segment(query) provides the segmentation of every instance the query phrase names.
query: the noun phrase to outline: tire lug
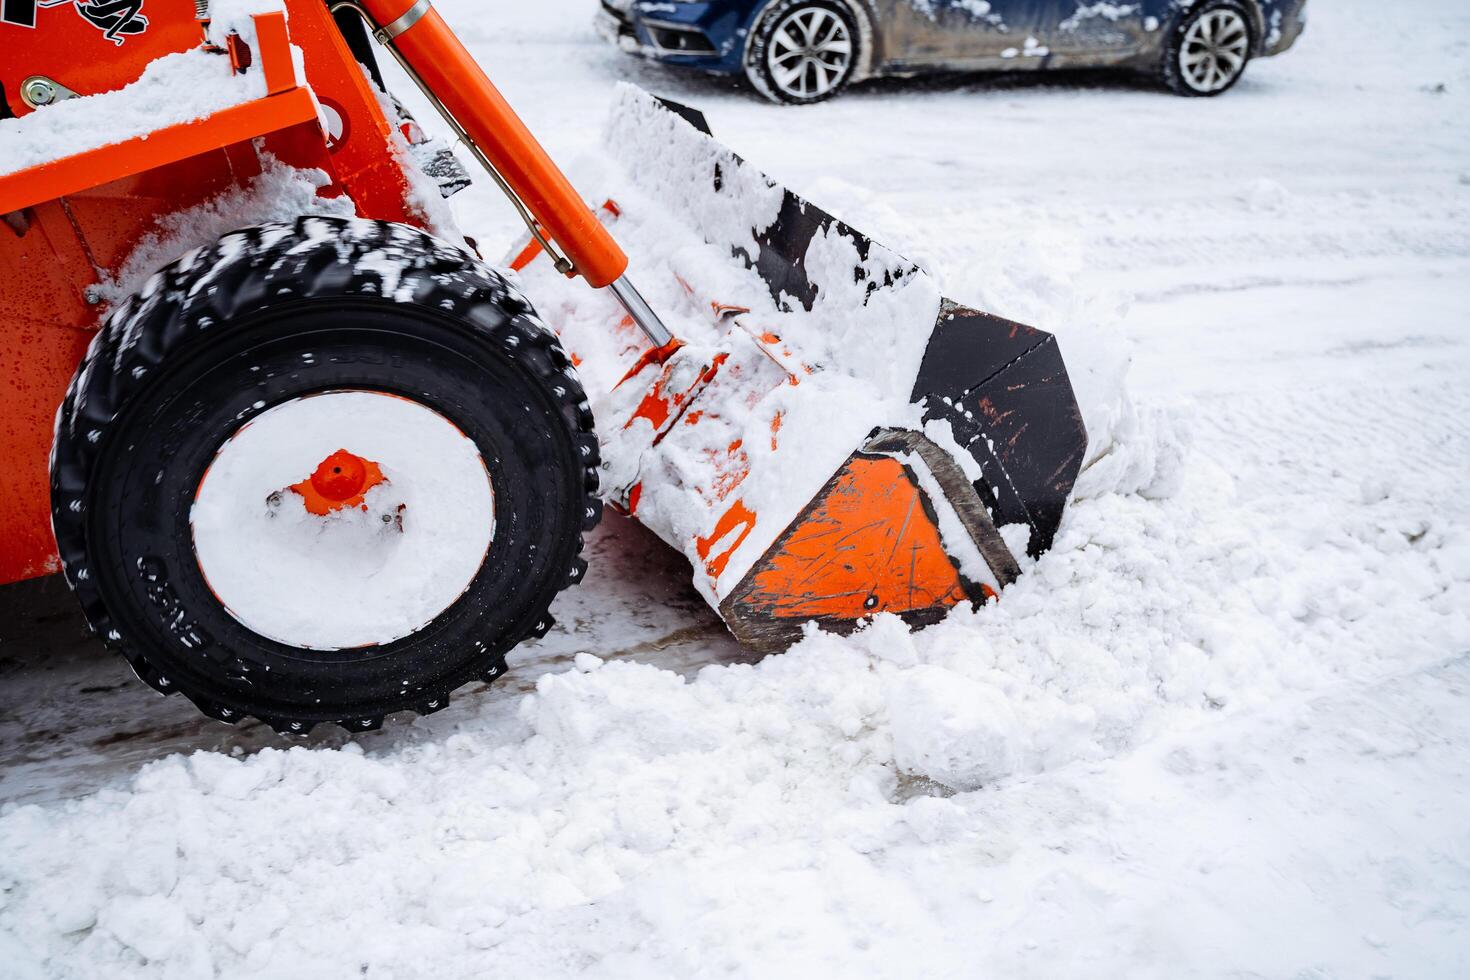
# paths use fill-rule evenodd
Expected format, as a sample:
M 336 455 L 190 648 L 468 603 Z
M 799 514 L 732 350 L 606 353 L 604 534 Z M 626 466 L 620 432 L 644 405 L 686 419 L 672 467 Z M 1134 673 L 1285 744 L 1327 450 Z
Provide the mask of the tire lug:
M 431 713 L 448 707 L 451 692 L 411 671 L 392 678 L 396 683 L 353 699 L 309 678 L 285 700 L 276 700 L 284 680 L 267 659 L 240 660 L 212 619 L 191 608 L 187 613 L 161 558 L 137 558 L 137 569 L 105 569 L 90 560 L 80 525 L 88 510 L 83 493 L 100 454 L 134 451 L 142 440 L 122 426 L 110 429 L 123 405 L 163 372 L 155 370 L 180 342 L 229 327 L 242 314 L 271 310 L 281 297 L 311 303 L 358 294 L 381 296 L 384 280 L 375 273 L 364 274 L 350 257 L 378 247 L 412 273 L 413 302 L 453 315 L 489 343 L 490 353 L 525 373 L 547 395 L 544 424 L 557 445 L 557 491 L 571 494 L 573 526 L 562 525 L 551 543 L 536 538 L 528 547 L 536 557 L 564 556 L 565 581 L 555 582 L 555 563 L 542 563 L 535 587 L 547 594 L 584 580 L 589 565 L 580 555 L 584 536 L 601 519 L 599 447 L 590 403 L 567 354 L 524 298 L 488 268 L 412 229 L 381 223 L 313 216 L 225 236 L 155 275 L 145 290 L 146 301 L 129 299 L 101 325 L 101 339 L 83 361 L 97 370 L 81 371 L 69 387 L 61 413 L 51 476 L 64 570 L 78 591 L 90 628 L 107 638 L 146 683 L 163 694 L 184 694 L 203 714 L 231 725 L 255 718 L 285 738 L 301 738 L 322 723 L 358 734 L 382 728 L 386 716 L 357 716 L 358 706 Z M 189 676 L 183 691 L 154 666 L 166 660 L 148 647 L 143 630 L 114 631 L 107 604 L 117 597 L 98 595 L 104 571 L 127 573 L 188 657 Z M 505 654 L 517 640 L 546 637 L 556 622 L 544 610 L 520 636 L 505 631 L 462 640 L 455 671 L 492 683 L 508 671 Z M 298 347 L 278 360 L 240 367 L 250 385 L 273 384 L 271 399 L 291 397 L 291 387 L 309 382 L 333 356 L 323 349 L 297 357 Z M 259 496 L 253 498 L 259 520 L 294 513 L 296 499 L 283 490 Z M 317 720 L 294 720 L 269 711 L 269 704 L 293 704 Z M 150 459 L 141 477 L 163 483 L 172 463 Z M 382 527 L 403 529 L 403 510 L 378 515 Z M 208 271 L 219 288 L 195 293 L 188 288 Z M 117 352 L 120 338 L 136 334 L 144 339 L 124 357 Z M 298 245 L 287 259 L 284 238 L 294 226 Z M 266 409 L 263 403 L 241 411 L 235 422 Z M 370 527 L 376 509 L 368 506 L 361 515 Z M 576 488 L 576 470 L 583 470 L 583 488 Z

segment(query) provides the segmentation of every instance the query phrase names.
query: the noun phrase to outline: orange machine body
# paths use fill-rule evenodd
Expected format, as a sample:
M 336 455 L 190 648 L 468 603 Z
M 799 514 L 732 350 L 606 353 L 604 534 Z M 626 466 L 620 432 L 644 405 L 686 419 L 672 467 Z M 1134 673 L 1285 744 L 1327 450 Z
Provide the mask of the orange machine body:
M 270 159 L 326 174 L 319 195 L 348 198 L 360 216 L 422 225 L 392 125 L 322 0 L 283 0 L 284 12 L 257 16 L 253 51 L 233 42 L 217 52 L 222 76 L 241 71 L 262 73 L 265 95 L 194 120 L 0 176 L 0 374 L 5 392 L 0 411 L 0 584 L 60 570 L 50 523 L 48 463 L 55 415 L 72 375 L 107 309 L 98 288 L 116 277 L 134 251 L 172 215 L 249 185 Z M 136 81 L 159 58 L 201 46 L 203 35 L 192 0 L 151 0 L 103 21 L 82 15 L 79 3 L 44 6 L 7 0 L 0 26 L 0 92 L 13 117 L 50 111 L 28 105 L 21 91 L 25 80 L 44 75 L 83 97 L 116 90 Z M 455 90 L 451 108 L 554 239 L 595 286 L 619 276 L 627 259 L 433 11 L 398 39 L 433 88 Z M 372 0 L 372 12 L 390 22 L 404 12 L 379 8 L 405 5 L 409 0 Z M 299 78 L 290 48 L 302 53 L 305 78 Z

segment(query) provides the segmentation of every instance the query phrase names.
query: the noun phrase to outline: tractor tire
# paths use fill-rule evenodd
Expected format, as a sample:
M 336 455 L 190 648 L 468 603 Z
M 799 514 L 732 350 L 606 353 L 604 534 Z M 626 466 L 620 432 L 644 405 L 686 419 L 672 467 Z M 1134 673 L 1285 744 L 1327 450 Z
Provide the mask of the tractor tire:
M 507 650 L 550 629 L 549 605 L 561 589 L 582 579 L 581 535 L 599 522 L 598 451 L 591 410 L 566 354 L 515 288 L 468 253 L 407 226 L 356 219 L 305 217 L 232 233 L 161 270 L 107 318 L 72 381 L 58 415 L 51 467 L 53 524 L 65 573 L 93 630 L 155 690 L 187 696 L 204 714 L 231 723 L 252 715 L 283 733 L 299 735 L 326 721 L 357 732 L 378 728 L 391 711 L 438 711 L 460 685 L 503 675 Z M 350 443 L 367 445 L 382 486 L 319 514 L 302 509 L 321 472 Z M 249 481 L 273 479 L 282 492 L 266 494 Z M 329 538 L 347 550 L 323 551 Z
M 1159 70 L 1159 81 L 1173 93 L 1184 97 L 1205 98 L 1218 96 L 1232 88 L 1243 75 L 1255 47 L 1255 27 L 1251 15 L 1239 0 L 1207 0 L 1181 16 L 1170 33 Z

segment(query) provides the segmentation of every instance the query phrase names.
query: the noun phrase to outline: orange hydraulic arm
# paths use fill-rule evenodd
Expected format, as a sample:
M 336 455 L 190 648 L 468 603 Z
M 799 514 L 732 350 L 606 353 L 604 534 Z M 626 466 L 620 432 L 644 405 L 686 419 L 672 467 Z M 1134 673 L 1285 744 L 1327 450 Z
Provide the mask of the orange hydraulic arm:
M 335 7 L 350 7 L 363 15 L 377 40 L 388 48 L 517 206 L 533 234 L 564 273 L 581 275 L 594 287 L 609 287 L 656 347 L 667 345 L 673 336 L 625 277 L 628 258 L 428 0 L 344 0 Z M 561 248 L 564 258 L 550 245 L 548 238 Z

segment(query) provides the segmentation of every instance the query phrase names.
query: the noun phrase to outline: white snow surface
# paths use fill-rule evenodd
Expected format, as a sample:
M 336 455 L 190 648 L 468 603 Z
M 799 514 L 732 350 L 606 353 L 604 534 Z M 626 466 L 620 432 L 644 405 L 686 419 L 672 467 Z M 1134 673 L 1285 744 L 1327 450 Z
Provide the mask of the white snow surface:
M 705 108 L 718 138 L 773 176 L 924 266 L 954 299 L 1057 332 L 1098 444 L 1055 545 L 994 603 L 915 634 L 888 618 L 848 640 L 814 633 L 785 654 L 745 664 L 673 580 L 650 537 L 611 517 L 593 540 L 590 576 L 552 609 L 564 625 L 518 654 L 511 688 L 463 693 L 452 709 L 352 743 L 328 733 L 291 747 L 259 730 L 183 726 L 144 745 L 109 736 L 189 714 L 137 691 L 77 698 L 114 714 L 77 723 L 69 701 L 42 712 L 20 696 L 0 727 L 7 749 L 0 815 L 0 961 L 9 977 L 1136 976 L 1460 977 L 1470 973 L 1470 461 L 1470 50 L 1470 16 L 1456 0 L 1415 0 L 1392 22 L 1372 0 L 1315 4 L 1304 40 L 1217 100 L 1179 100 L 1131 85 L 1048 79 L 876 83 L 822 106 L 787 110 L 702 78 L 665 73 L 600 43 L 587 25 L 593 4 L 566 0 L 482 20 L 469 0 L 438 4 L 559 160 L 594 152 L 616 77 Z M 516 220 L 484 183 L 452 200 L 461 226 L 483 243 L 512 241 Z M 1129 399 L 1094 398 L 1114 386 L 1130 355 Z M 33 693 L 42 681 L 13 672 L 6 689 Z M 68 725 L 94 737 L 68 745 Z

